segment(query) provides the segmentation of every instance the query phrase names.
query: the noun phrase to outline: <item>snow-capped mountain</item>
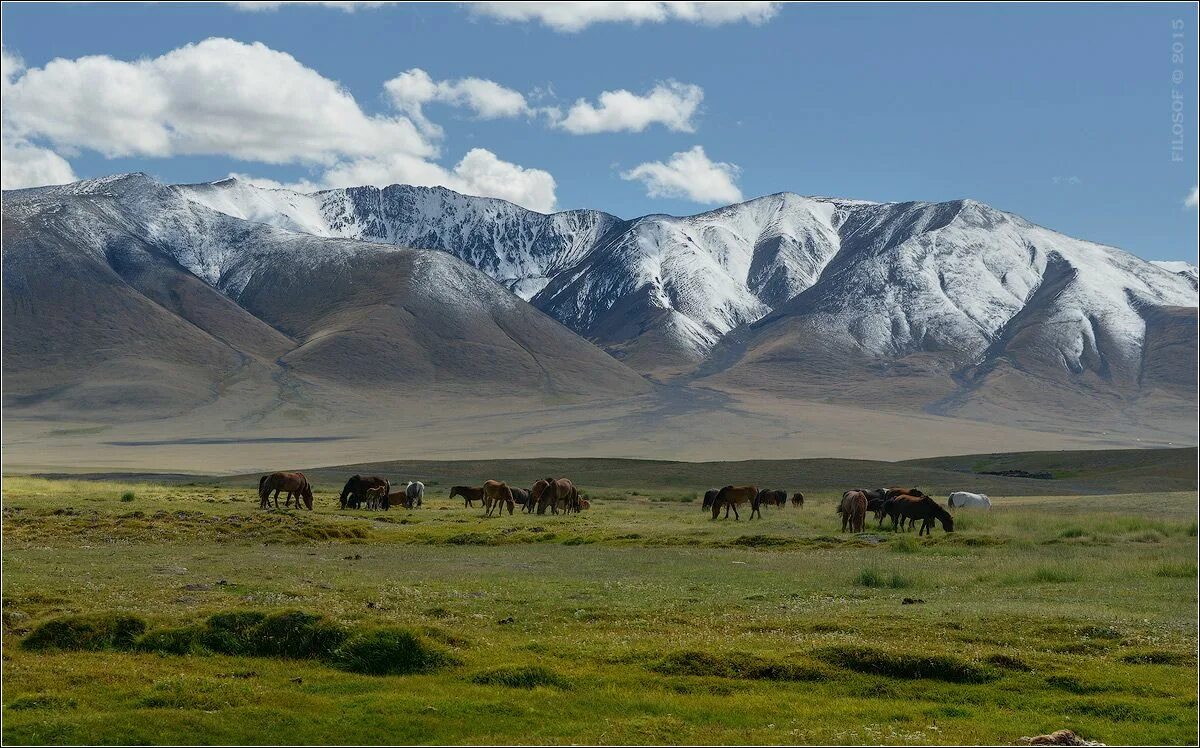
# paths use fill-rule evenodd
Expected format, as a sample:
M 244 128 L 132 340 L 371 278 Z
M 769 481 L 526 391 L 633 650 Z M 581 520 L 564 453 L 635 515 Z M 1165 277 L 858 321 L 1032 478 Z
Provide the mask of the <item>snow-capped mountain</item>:
M 1032 301 L 1052 307 L 1046 322 L 1061 333 L 1058 343 L 1065 367 L 1076 370 L 1100 327 L 1115 338 L 1122 358 L 1137 358 L 1144 306 L 1196 306 L 1196 288 L 1184 269 L 1156 266 L 1120 250 L 1070 238 L 974 201 L 885 204 L 778 193 L 690 217 L 652 215 L 627 221 L 594 210 L 541 215 L 500 200 L 465 196 L 440 188 L 393 187 L 334 190 L 306 195 L 227 181 L 176 188 L 187 198 L 230 215 L 297 231 L 448 251 L 478 268 L 569 327 L 644 371 L 702 361 L 728 333 L 766 318 L 803 317 L 816 334 L 865 356 L 896 358 L 920 351 L 943 353 L 958 366 L 974 365 L 1003 338 L 1007 326 Z M 1044 283 L 1065 273 L 1072 279 L 1063 292 L 1047 300 Z
M 627 221 L 596 210 L 540 215 L 500 200 L 469 197 L 439 188 L 359 188 L 302 194 L 231 181 L 166 187 L 140 174 L 4 193 L 5 372 L 13 382 L 28 380 L 31 401 L 77 390 L 94 372 L 171 371 L 167 361 L 185 361 L 181 375 L 157 378 L 195 402 L 255 369 L 274 386 L 288 377 L 357 389 L 443 385 L 484 394 L 534 391 L 572 396 L 646 391 L 639 371 L 677 384 L 948 413 L 989 420 L 1083 418 L 1085 431 L 1101 416 L 1123 423 L 1194 416 L 1197 291 L 1194 270 L 1146 262 L 1116 248 L 1076 240 L 974 201 L 880 203 L 778 193 L 686 218 L 655 214 Z M 57 369 L 64 354 L 54 343 L 94 353 L 93 368 Z M 346 365 L 364 355 L 377 363 L 370 367 Z
M 433 392 L 482 396 L 581 398 L 645 391 L 647 383 L 636 373 L 504 289 L 474 267 L 446 253 L 286 230 L 217 212 L 144 175 L 135 174 L 4 193 L 4 365 L 6 402 L 118 417 L 172 414 L 238 393 L 253 404 L 248 413 L 269 412 L 290 402 L 353 402 L 371 393 Z
M 1181 261 L 1152 261 L 1153 264 L 1163 269 L 1186 278 L 1190 280 L 1194 288 L 1200 288 L 1200 268 L 1193 264 Z

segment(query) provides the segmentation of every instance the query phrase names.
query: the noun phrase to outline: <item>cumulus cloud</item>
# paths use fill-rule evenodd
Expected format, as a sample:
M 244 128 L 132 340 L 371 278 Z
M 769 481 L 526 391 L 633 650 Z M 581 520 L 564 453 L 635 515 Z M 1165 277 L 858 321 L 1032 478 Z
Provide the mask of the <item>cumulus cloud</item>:
M 27 70 L 7 91 L 5 126 L 18 135 L 35 134 L 64 149 L 88 148 L 110 157 L 218 154 L 267 163 L 333 163 L 341 158 L 395 150 L 430 157 L 436 150 L 405 117 L 367 116 L 347 91 L 290 56 L 259 43 L 247 44 L 229 39 L 213 38 L 177 49 L 156 58 L 127 62 L 104 56 L 52 60 L 44 68 Z
M 53 60 L 41 68 L 25 69 L 18 58 L 4 51 L 4 187 L 74 180 L 70 167 L 54 150 L 67 155 L 86 149 L 111 157 L 170 157 L 178 155 L 217 155 L 266 164 L 302 164 L 322 172 L 320 179 L 289 184 L 249 177 L 253 183 L 310 191 L 319 186 L 385 185 L 397 182 L 444 186 L 471 194 L 500 197 L 536 210 L 553 210 L 555 183 L 550 173 L 509 163 L 484 148 L 471 150 L 452 170 L 438 164 L 440 129 L 425 120 L 418 107 L 423 100 L 437 100 L 471 108 L 480 118 L 511 116 L 528 108 L 520 94 L 481 78 L 435 83 L 421 71 L 410 71 L 413 82 L 432 85 L 432 99 L 417 85 L 416 113 L 424 123 L 420 128 L 410 119 L 411 109 L 385 115 L 367 114 L 344 88 L 286 54 L 262 45 L 215 38 L 178 48 L 159 57 L 131 62 L 100 56 Z
M 1192 208 L 1197 208 L 1200 204 L 1200 187 L 1194 186 L 1185 199 L 1184 202 L 1185 207 Z
M 781 3 L 776 2 L 564 2 L 477 2 L 469 5 L 472 14 L 510 22 L 527 22 L 534 21 L 560 32 L 578 32 L 596 23 L 631 23 L 636 25 L 677 21 L 713 26 L 742 22 L 761 24 L 771 19 L 778 13 Z
M 556 206 L 556 182 L 550 173 L 543 170 L 523 167 L 500 159 L 492 152 L 482 148 L 471 149 L 452 169 L 400 154 L 359 159 L 337 166 L 325 173 L 324 182 L 330 187 L 369 185 L 383 186 L 398 183 L 426 186 L 443 186 L 462 193 L 501 198 L 538 212 L 552 212 Z
M 638 95 L 626 90 L 606 91 L 599 95 L 597 105 L 580 98 L 570 107 L 565 116 L 550 115 L 555 126 L 574 134 L 588 134 L 624 131 L 640 132 L 654 124 L 660 124 L 671 130 L 679 132 L 694 132 L 695 127 L 692 121 L 703 99 L 703 89 L 696 85 L 668 81 L 657 85 L 645 95 Z
M 77 179 L 69 163 L 51 150 L 34 145 L 4 128 L 0 136 L 0 189 L 13 189 L 71 182 Z M 0 47 L 0 92 L 6 100 L 12 83 L 24 71 L 24 64 L 19 57 Z
M 426 118 L 422 107 L 432 101 L 471 109 L 479 119 L 509 118 L 532 113 L 523 94 L 489 80 L 472 77 L 457 80 L 434 81 L 427 72 L 419 68 L 413 68 L 386 82 L 384 86 L 389 98 L 395 107 L 406 114 L 428 134 L 440 136 L 441 130 Z
M 742 194 L 735 182 L 741 170 L 735 164 L 711 161 L 701 146 L 697 145 L 690 150 L 674 153 L 667 162 L 646 162 L 620 174 L 622 179 L 643 182 L 650 197 L 682 198 L 700 203 L 730 203 L 742 201 Z

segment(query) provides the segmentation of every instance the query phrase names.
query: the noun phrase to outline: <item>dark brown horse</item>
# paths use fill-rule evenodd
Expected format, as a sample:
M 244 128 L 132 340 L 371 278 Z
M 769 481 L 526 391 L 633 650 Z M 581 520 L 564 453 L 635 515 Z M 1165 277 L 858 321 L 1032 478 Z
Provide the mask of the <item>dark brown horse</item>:
M 339 502 L 342 509 L 352 508 L 356 509 L 362 507 L 368 498 L 367 490 L 376 489 L 375 494 L 379 495 L 378 489 L 382 489 L 382 497 L 388 497 L 390 493 L 390 483 L 386 480 L 377 476 L 364 477 L 356 474 L 349 479 L 343 488 L 339 498 Z M 382 507 L 387 509 L 387 505 L 381 498 Z M 377 503 L 376 507 L 369 508 L 379 508 Z
M 794 492 L 791 498 L 791 502 L 793 506 L 798 506 L 802 508 L 804 505 L 804 495 L 800 492 Z
M 931 534 L 935 520 L 940 521 L 945 532 L 950 533 L 954 532 L 952 515 L 932 499 L 926 496 L 902 495 L 893 499 L 889 504 L 889 513 L 893 518 L 893 530 L 899 522 L 901 526 L 906 519 L 913 523 L 918 519 L 924 521 L 918 535 Z
M 764 505 L 780 507 L 786 506 L 787 500 L 787 491 L 779 490 L 761 489 L 758 495 L 758 501 L 760 505 Z
M 514 502 L 519 505 L 524 509 L 527 509 L 530 502 L 530 491 L 526 489 L 511 487 L 510 485 L 509 490 L 511 491 Z
M 717 519 L 721 508 L 725 508 L 725 518 L 727 519 L 731 508 L 735 515 L 735 520 L 739 520 L 740 516 L 737 509 L 737 505 L 749 503 L 752 507 L 751 519 L 756 513 L 761 517 L 758 502 L 759 488 L 753 485 L 737 487 L 729 485 L 720 489 L 712 504 L 712 519 Z
M 883 499 L 889 500 L 902 495 L 914 496 L 920 498 L 927 497 L 921 490 L 916 488 L 894 487 L 890 487 L 884 492 Z
M 532 493 L 538 494 L 537 513 L 542 515 L 548 506 L 554 514 L 561 508 L 565 514 L 579 511 L 579 496 L 577 488 L 569 479 L 563 478 L 556 479 L 546 479 L 539 495 L 537 489 L 544 481 L 539 481 L 535 485 Z
M 274 507 L 279 508 L 278 495 L 281 490 L 286 492 L 285 507 L 290 505 L 294 496 L 297 509 L 302 498 L 309 510 L 313 510 L 313 495 L 311 486 L 302 472 L 277 472 L 260 477 L 259 485 L 260 508 L 270 508 L 270 500 L 273 491 Z
M 842 532 L 846 532 L 848 528 L 852 532 L 863 532 L 865 527 L 865 519 L 868 501 L 864 492 L 856 490 L 851 490 L 844 493 L 836 513 L 842 514 Z
M 514 501 L 511 490 L 504 482 L 493 480 L 486 480 L 483 486 L 484 496 L 484 505 L 486 509 L 486 516 L 491 516 L 494 509 L 499 515 L 503 515 L 503 510 L 506 505 L 510 516 L 514 513 Z
M 712 488 L 705 492 L 703 500 L 702 509 L 707 510 L 711 509 L 713 502 L 721 489 Z
M 456 496 L 460 496 L 464 498 L 464 506 L 468 508 L 473 507 L 473 501 L 479 501 L 483 502 L 485 498 L 483 487 L 453 486 L 448 497 L 452 500 Z

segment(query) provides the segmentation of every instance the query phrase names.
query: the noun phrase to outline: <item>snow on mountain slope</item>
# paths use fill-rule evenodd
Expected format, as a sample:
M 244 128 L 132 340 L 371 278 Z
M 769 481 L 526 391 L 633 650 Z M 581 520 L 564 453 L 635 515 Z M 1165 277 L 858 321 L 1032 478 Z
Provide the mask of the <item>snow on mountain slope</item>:
M 1182 276 L 1190 280 L 1193 286 L 1200 289 L 1200 268 L 1193 264 L 1182 261 L 1151 261 L 1151 264 L 1155 265 L 1174 274 Z
M 232 178 L 215 183 L 176 186 L 182 196 L 225 214 L 282 228 L 322 236 L 334 236 L 425 249 L 449 251 L 528 300 L 562 269 L 578 259 L 621 221 L 613 216 L 597 211 L 567 211 L 546 216 L 498 199 L 466 196 L 446 189 L 395 185 L 382 189 L 367 187 L 323 191 L 311 194 L 260 188 Z
M 1051 318 L 1053 327 L 1073 330 L 1059 342 L 1067 367 L 1078 367 L 1094 324 L 1108 329 L 1123 357 L 1134 356 L 1142 335 L 1138 305 L 1196 306 L 1194 280 L 1108 247 L 1072 239 L 974 201 L 883 204 L 778 193 L 690 217 L 651 215 L 627 222 L 597 211 L 574 211 L 545 216 L 499 200 L 464 196 L 442 188 L 356 188 L 302 195 L 229 181 L 178 187 L 182 194 L 219 211 L 295 231 L 444 250 L 479 268 L 572 329 L 645 371 L 663 362 L 700 362 L 731 331 L 782 317 L 799 316 L 813 333 L 871 357 L 901 357 L 917 351 L 944 353 L 961 366 L 980 359 L 1043 284 L 1048 263 L 1061 259 L 1073 274 Z

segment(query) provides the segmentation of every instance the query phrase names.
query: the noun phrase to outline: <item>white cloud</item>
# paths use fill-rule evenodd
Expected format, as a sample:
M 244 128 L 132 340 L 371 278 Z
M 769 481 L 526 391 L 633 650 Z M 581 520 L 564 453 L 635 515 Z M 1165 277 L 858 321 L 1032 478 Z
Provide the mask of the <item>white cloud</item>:
M 709 159 L 701 146 L 697 145 L 690 150 L 674 153 L 668 162 L 649 162 L 641 164 L 621 174 L 621 179 L 642 181 L 650 197 L 684 198 L 699 203 L 734 203 L 742 200 L 742 194 L 735 182 L 740 172 L 739 167 L 730 163 L 714 162 Z
M 692 119 L 704 98 L 701 86 L 668 81 L 657 85 L 647 94 L 640 96 L 627 90 L 605 91 L 598 98 L 598 106 L 579 98 L 561 120 L 552 114 L 551 118 L 557 127 L 575 134 L 587 134 L 624 131 L 640 132 L 652 124 L 661 124 L 671 130 L 679 132 L 694 132 L 695 128 Z
M 398 182 L 443 186 L 470 194 L 504 198 L 536 210 L 553 210 L 556 184 L 550 173 L 507 162 L 481 147 L 470 151 L 452 170 L 438 164 L 440 129 L 424 120 L 416 98 L 422 128 L 405 115 L 367 115 L 348 91 L 290 56 L 262 45 L 215 38 L 179 48 L 156 58 L 127 62 L 104 56 L 53 60 L 42 68 L 25 69 L 18 58 L 4 51 L 4 183 L 23 186 L 75 179 L 68 163 L 40 142 L 68 155 L 86 148 L 109 157 L 170 157 L 178 155 L 216 155 L 269 164 L 302 164 L 322 170 L 321 178 L 288 184 L 240 175 L 252 182 L 307 191 L 323 186 L 387 185 Z M 470 78 L 452 82 L 433 83 L 433 99 L 468 107 L 484 118 L 510 116 L 529 110 L 521 94 L 485 80 Z
M 476 148 L 471 150 L 450 170 L 429 162 L 399 154 L 359 159 L 335 167 L 326 172 L 324 181 L 328 187 L 369 185 L 383 186 L 400 183 L 422 186 L 441 186 L 463 193 L 501 198 L 538 212 L 552 212 L 556 206 L 556 182 L 550 173 L 539 169 L 527 168 L 502 160 L 486 149 Z
M 0 136 L 0 188 L 5 190 L 48 185 L 70 183 L 78 179 L 69 163 L 51 150 L 32 145 L 22 140 L 16 140 Z
M 1185 207 L 1192 208 L 1197 208 L 1200 204 L 1200 187 L 1194 186 L 1185 199 L 1184 202 Z
M 324 185 L 303 178 L 293 182 L 283 182 L 268 178 L 258 177 L 243 173 L 235 172 L 230 172 L 227 177 L 265 189 L 284 190 L 305 193 L 309 193 L 325 189 Z
M 110 157 L 221 154 L 241 159 L 277 163 L 301 162 L 328 164 L 343 158 L 394 150 L 429 157 L 437 152 L 408 119 L 366 115 L 348 92 L 287 54 L 273 50 L 260 43 L 246 44 L 229 39 L 211 38 L 151 59 L 127 62 L 104 56 L 52 60 L 44 68 L 27 70 L 7 90 L 4 126 L 22 138 L 35 135 L 65 149 L 89 148 Z
M 384 87 L 393 105 L 406 114 L 427 134 L 440 137 L 442 130 L 425 118 L 422 106 L 432 101 L 469 108 L 481 119 L 494 119 L 518 116 L 531 113 L 524 96 L 519 92 L 489 80 L 471 77 L 453 81 L 434 81 L 427 72 L 419 68 L 413 68 L 386 82 Z
M 781 3 L 777 2 L 566 2 L 478 2 L 468 5 L 473 14 L 511 22 L 523 22 L 536 21 L 560 32 L 578 32 L 595 23 L 662 23 L 668 21 L 679 21 L 712 26 L 741 22 L 760 24 L 770 20 L 778 13 Z

